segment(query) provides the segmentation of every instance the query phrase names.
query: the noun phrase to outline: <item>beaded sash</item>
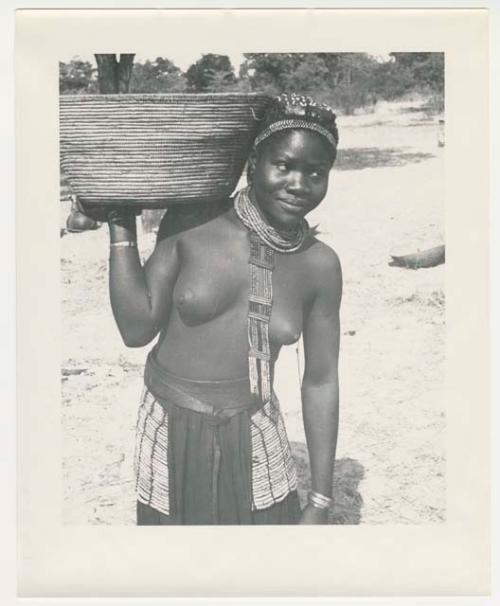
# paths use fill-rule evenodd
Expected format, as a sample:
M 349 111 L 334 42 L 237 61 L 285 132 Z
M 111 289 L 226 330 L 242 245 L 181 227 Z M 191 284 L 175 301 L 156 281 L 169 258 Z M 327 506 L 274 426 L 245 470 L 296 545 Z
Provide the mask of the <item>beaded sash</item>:
M 269 337 L 269 324 L 272 308 L 273 291 L 272 286 L 272 272 L 274 268 L 274 251 L 262 241 L 256 233 L 251 230 L 250 235 L 250 254 L 249 258 L 250 274 L 250 286 L 248 320 L 249 358 L 249 368 L 250 388 L 252 393 L 260 397 L 265 404 L 271 397 L 271 386 L 270 365 L 271 355 Z
M 272 390 L 270 367 L 271 363 L 271 354 L 269 338 L 269 325 L 272 309 L 273 298 L 272 275 L 275 259 L 275 251 L 286 253 L 294 252 L 301 247 L 308 231 L 308 223 L 303 219 L 295 229 L 288 232 L 279 232 L 264 221 L 250 199 L 248 187 L 237 192 L 234 205 L 237 215 L 250 232 L 250 253 L 249 257 L 250 275 L 249 309 L 248 313 L 249 373 L 251 393 L 261 398 L 264 403 L 270 401 Z

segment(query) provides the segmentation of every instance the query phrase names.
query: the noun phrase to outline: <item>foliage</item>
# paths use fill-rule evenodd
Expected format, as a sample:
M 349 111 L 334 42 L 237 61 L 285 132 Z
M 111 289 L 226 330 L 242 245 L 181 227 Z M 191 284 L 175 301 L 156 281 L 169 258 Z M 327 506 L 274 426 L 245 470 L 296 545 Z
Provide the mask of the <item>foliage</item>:
M 371 88 L 374 95 L 378 98 L 389 100 L 398 98 L 410 91 L 414 83 L 411 72 L 406 66 L 398 65 L 393 60 L 376 64 L 371 79 Z
M 263 90 L 270 93 L 275 93 L 286 90 L 314 96 L 318 100 L 340 108 L 346 113 L 352 113 L 356 107 L 366 105 L 370 100 L 370 89 L 371 73 L 377 61 L 364 53 L 247 53 L 240 72 L 240 78 L 249 78 L 252 90 Z
M 187 88 L 187 81 L 185 76 L 175 64 L 167 58 L 158 57 L 153 61 L 148 60 L 144 63 L 135 62 L 130 85 L 130 92 L 137 93 L 184 92 Z
M 399 53 L 395 52 L 390 54 L 394 59 L 396 67 L 410 74 L 413 82 L 413 86 L 421 89 L 428 90 L 434 93 L 444 94 L 444 53 L 431 53 L 427 52 L 421 53 L 416 52 L 404 53 Z
M 293 90 L 298 93 L 305 94 L 310 94 L 322 87 L 325 79 L 329 76 L 328 69 L 321 58 L 317 54 L 285 53 L 245 53 L 244 61 L 240 69 L 240 80 L 248 80 L 251 90 L 261 91 L 273 94 L 286 90 Z
M 97 69 L 89 62 L 75 58 L 67 63 L 59 62 L 59 80 L 60 94 L 71 94 L 94 93 L 98 92 L 97 81 Z
M 228 55 L 204 54 L 199 60 L 190 66 L 186 72 L 186 77 L 189 90 L 193 92 L 217 92 L 229 88 L 233 88 L 236 83 L 236 77 Z
M 228 55 L 204 54 L 184 72 L 166 57 L 157 57 L 154 61 L 134 62 L 129 92 L 144 93 L 177 92 L 257 91 L 273 94 L 285 91 L 293 91 L 299 94 L 309 94 L 319 101 L 327 103 L 339 111 L 348 114 L 373 104 L 380 99 L 393 100 L 409 93 L 419 93 L 428 97 L 430 112 L 442 111 L 444 103 L 444 54 L 427 52 L 415 53 L 394 52 L 383 61 L 365 53 L 246 53 L 237 76 Z M 60 63 L 60 90 L 62 94 L 94 93 L 98 92 L 95 66 L 76 58 L 67 63 Z
M 373 78 L 377 65 L 377 61 L 365 53 L 343 53 L 335 56 L 335 61 L 331 69 L 334 76 L 334 82 L 332 104 L 342 109 L 345 114 L 352 114 L 358 108 L 373 104 L 376 100 L 376 96 L 373 88 Z

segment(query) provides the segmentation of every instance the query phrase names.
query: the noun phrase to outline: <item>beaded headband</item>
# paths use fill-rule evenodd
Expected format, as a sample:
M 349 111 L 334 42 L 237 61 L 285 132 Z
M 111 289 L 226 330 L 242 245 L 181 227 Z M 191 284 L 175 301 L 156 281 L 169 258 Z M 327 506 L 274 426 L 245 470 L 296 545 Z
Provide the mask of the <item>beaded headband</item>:
M 325 104 L 316 104 L 312 98 L 293 94 L 289 95 L 285 93 L 275 98 L 266 112 L 261 125 L 261 130 L 254 142 L 254 147 L 273 134 L 280 131 L 297 128 L 310 130 L 318 133 L 327 139 L 331 146 L 336 150 L 339 138 L 336 123 L 336 116 L 331 107 Z
M 337 145 L 337 142 L 331 133 L 321 125 L 303 120 L 297 119 L 286 119 L 273 123 L 257 136 L 254 142 L 254 146 L 256 146 L 265 139 L 276 132 L 288 129 L 307 129 L 318 133 L 324 136 L 335 149 Z

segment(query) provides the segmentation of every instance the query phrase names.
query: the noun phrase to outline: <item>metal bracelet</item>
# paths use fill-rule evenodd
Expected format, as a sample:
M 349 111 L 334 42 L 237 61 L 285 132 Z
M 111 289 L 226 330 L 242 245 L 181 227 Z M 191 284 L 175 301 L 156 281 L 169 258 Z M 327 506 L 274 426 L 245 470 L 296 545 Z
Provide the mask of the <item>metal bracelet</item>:
M 333 499 L 315 491 L 310 491 L 308 495 L 308 502 L 313 506 L 319 509 L 327 509 L 333 504 Z
M 115 242 L 110 244 L 111 249 L 112 248 L 121 247 L 136 247 L 137 243 L 134 241 L 118 241 L 120 242 Z

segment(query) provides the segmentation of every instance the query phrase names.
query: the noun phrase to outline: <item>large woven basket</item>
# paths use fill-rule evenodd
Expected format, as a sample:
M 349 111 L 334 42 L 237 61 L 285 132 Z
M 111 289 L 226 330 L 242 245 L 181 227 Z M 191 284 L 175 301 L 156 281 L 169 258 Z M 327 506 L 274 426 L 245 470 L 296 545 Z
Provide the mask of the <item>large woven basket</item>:
M 163 94 L 157 95 L 111 95 L 60 96 L 60 142 L 61 166 L 74 192 L 83 203 L 94 205 L 109 205 L 122 204 L 147 208 L 165 207 L 171 204 L 203 201 L 207 203 L 229 197 L 238 183 L 261 118 L 270 98 L 260 94 Z

